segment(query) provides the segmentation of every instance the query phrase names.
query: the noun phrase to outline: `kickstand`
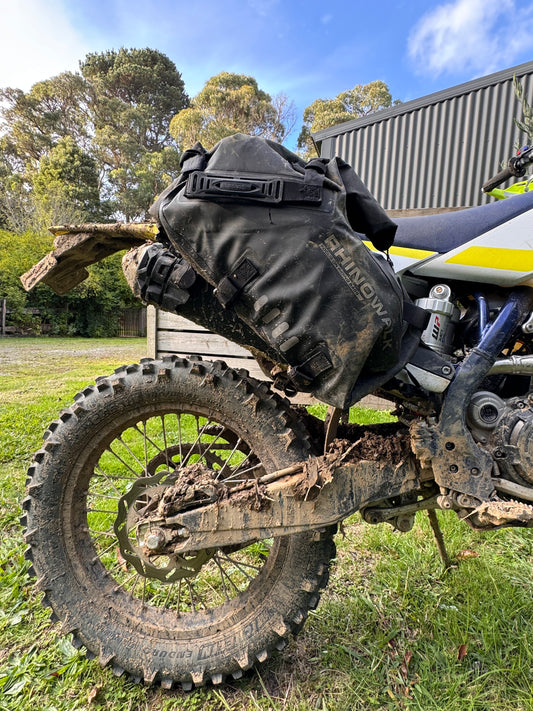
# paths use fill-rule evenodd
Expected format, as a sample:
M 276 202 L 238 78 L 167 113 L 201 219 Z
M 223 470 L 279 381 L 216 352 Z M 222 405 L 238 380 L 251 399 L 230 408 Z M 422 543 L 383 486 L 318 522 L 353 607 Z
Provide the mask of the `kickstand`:
M 427 512 L 431 526 L 433 531 L 439 555 L 446 569 L 448 569 L 452 566 L 452 562 L 447 552 L 442 531 L 440 527 L 438 519 L 435 510 L 429 509 Z

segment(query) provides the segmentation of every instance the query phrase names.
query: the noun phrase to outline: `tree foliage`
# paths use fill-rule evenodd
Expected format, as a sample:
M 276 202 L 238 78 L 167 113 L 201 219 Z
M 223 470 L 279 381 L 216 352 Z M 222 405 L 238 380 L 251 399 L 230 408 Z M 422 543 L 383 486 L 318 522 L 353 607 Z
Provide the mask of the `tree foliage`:
M 63 207 L 70 202 L 74 192 L 76 212 L 85 205 L 84 219 L 92 220 L 95 210 L 129 220 L 143 217 L 154 197 L 147 189 L 149 173 L 151 184 L 159 185 L 176 175 L 178 156 L 168 129 L 171 117 L 189 104 L 183 81 L 173 62 L 161 52 L 151 49 L 123 49 L 90 54 L 80 64 L 80 73 L 67 72 L 34 85 L 28 93 L 10 88 L 0 91 L 2 104 L 0 150 L 8 175 L 0 176 L 0 198 L 4 221 L 20 230 L 20 220 L 11 219 L 16 212 L 34 216 L 49 212 L 52 201 Z M 83 200 L 79 183 L 71 190 L 66 186 L 80 167 L 88 181 Z M 95 186 L 95 173 L 100 205 L 95 205 L 92 197 Z M 48 177 L 50 181 L 50 195 L 42 202 Z M 58 179 L 60 164 L 65 169 L 62 178 Z M 50 161 L 55 162 L 56 170 L 50 170 Z M 58 151 L 69 154 L 61 160 Z M 28 209 L 28 202 L 33 202 L 33 209 Z M 33 222 L 31 226 L 40 227 L 39 222 Z
M 81 75 L 65 72 L 56 77 L 37 83 L 26 93 L 19 89 L 7 88 L 0 90 L 0 99 L 3 105 L 0 115 L 2 122 L 2 137 L 0 145 L 3 154 L 14 170 L 24 171 L 35 168 L 42 156 L 46 155 L 59 139 L 70 135 L 80 147 L 88 149 L 90 126 L 88 115 L 88 85 Z
M 96 161 L 79 147 L 70 135 L 60 139 L 47 155 L 41 158 L 38 169 L 31 175 L 31 182 L 35 204 L 41 212 L 37 216 L 39 224 L 44 228 L 49 225 L 65 222 L 79 222 L 85 219 L 96 221 L 102 219 L 102 208 L 100 202 L 98 171 Z
M 121 267 L 121 255 L 116 254 L 100 263 L 90 266 L 88 279 L 64 296 L 58 296 L 46 285 L 39 285 L 29 293 L 25 292 L 20 281 L 20 276 L 52 249 L 53 236 L 29 231 L 17 234 L 0 229 L 0 299 L 6 298 L 9 311 L 9 322 L 23 331 L 39 333 L 42 322 L 51 324 L 51 333 L 55 335 L 74 335 L 94 337 L 115 336 L 118 332 L 120 309 L 126 307 L 141 306 L 139 301 L 132 294 L 122 274 Z
M 31 316 L 25 312 L 25 308 L 32 306 L 27 294 L 23 290 L 20 280 L 20 275 L 26 271 L 44 255 L 52 247 L 52 237 L 41 234 L 28 233 L 16 234 L 0 229 L 0 299 L 6 298 L 8 306 L 11 312 L 11 321 L 22 328 L 31 326 L 32 320 Z M 33 298 L 39 299 L 40 295 L 35 294 Z M 42 287 L 37 288 L 42 292 Z
M 188 100 L 183 81 L 173 62 L 161 52 L 151 49 L 122 49 L 118 51 L 109 51 L 99 54 L 89 54 L 80 65 L 81 73 L 90 86 L 91 108 L 96 131 L 107 129 L 109 135 L 126 132 L 134 138 L 136 144 L 149 152 L 157 151 L 168 145 L 170 140 L 169 125 L 172 116 L 187 105 Z
M 208 80 L 199 94 L 191 101 L 191 105 L 175 115 L 170 124 L 170 130 L 181 149 L 189 148 L 198 140 L 208 149 L 225 137 L 240 132 L 282 142 L 293 127 L 294 119 L 294 105 L 283 95 L 278 95 L 272 99 L 270 95 L 260 89 L 256 80 L 250 76 L 226 72 L 222 72 Z
M 524 88 L 519 79 L 515 76 L 513 79 L 513 83 L 516 96 L 519 101 L 521 106 L 522 118 L 520 119 L 515 118 L 515 123 L 518 128 L 526 134 L 527 139 L 527 144 L 530 145 L 533 143 L 533 108 L 529 103 L 525 94 Z
M 401 102 L 393 100 L 388 87 L 386 83 L 380 80 L 376 80 L 364 85 L 358 84 L 351 89 L 343 92 L 333 99 L 317 99 L 305 109 L 303 115 L 304 123 L 298 139 L 298 148 L 310 155 L 314 149 L 311 133 L 357 118 L 362 117 Z

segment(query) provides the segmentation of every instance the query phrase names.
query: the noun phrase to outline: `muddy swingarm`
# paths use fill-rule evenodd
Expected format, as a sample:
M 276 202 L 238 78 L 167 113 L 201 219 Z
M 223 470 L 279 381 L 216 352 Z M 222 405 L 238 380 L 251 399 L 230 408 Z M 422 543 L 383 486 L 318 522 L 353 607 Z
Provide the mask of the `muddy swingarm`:
M 365 460 L 332 468 L 320 467 L 316 459 L 265 476 L 229 490 L 217 482 L 191 484 L 192 489 L 185 493 L 181 482 L 167 489 L 156 514 L 136 522 L 137 536 L 144 541 L 145 553 L 156 555 L 171 551 L 176 555 L 204 549 L 241 546 L 251 541 L 298 533 L 324 527 L 336 523 L 370 503 L 414 492 L 420 487 L 414 457 L 410 457 L 400 464 L 380 463 Z M 119 538 L 123 532 L 117 531 Z
M 323 528 L 339 522 L 356 511 L 361 511 L 365 522 L 376 523 L 387 521 L 400 530 L 410 530 L 416 511 L 446 508 L 447 497 L 442 496 L 432 480 L 427 479 L 427 471 L 419 470 L 415 456 L 411 455 L 400 463 L 361 460 L 350 464 L 327 464 L 327 460 L 313 459 L 261 477 L 230 489 L 225 484 L 201 475 L 188 478 L 187 467 L 183 471 L 183 479 L 167 487 L 155 511 L 144 517 L 129 517 L 126 512 L 117 519 L 116 533 L 121 544 L 126 542 L 133 529 L 146 557 L 169 554 L 180 556 L 203 550 L 239 548 L 253 541 L 299 533 Z M 473 527 L 483 530 L 508 526 L 533 527 L 533 506 L 516 501 L 504 501 L 493 495 L 490 501 L 477 501 L 469 510 L 455 505 L 456 512 Z M 384 507 L 383 502 L 395 500 L 392 507 Z

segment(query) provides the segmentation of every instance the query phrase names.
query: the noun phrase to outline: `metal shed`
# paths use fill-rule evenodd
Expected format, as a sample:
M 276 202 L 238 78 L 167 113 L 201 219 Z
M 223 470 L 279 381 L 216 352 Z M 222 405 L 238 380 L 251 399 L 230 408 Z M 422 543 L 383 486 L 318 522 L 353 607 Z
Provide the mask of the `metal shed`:
M 514 75 L 521 80 L 529 103 L 533 104 L 533 65 L 532 61 L 357 119 L 312 134 L 320 148 L 321 156 L 329 158 L 338 155 L 351 164 L 373 194 L 386 210 L 395 210 L 473 206 L 488 200 L 480 192 L 481 184 L 500 169 L 501 162 L 511 156 L 515 145 L 525 143 L 525 135 L 518 130 L 513 118 L 521 118 L 521 108 L 513 87 Z

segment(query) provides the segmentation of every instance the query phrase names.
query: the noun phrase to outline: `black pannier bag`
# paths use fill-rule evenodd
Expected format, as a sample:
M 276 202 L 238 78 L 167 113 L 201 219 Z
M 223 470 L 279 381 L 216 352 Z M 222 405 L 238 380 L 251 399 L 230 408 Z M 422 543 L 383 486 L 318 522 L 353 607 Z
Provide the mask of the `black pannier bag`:
M 237 134 L 220 141 L 209 153 L 199 144 L 182 156 L 182 174 L 163 193 L 151 210 L 174 247 L 214 289 L 220 318 L 226 311 L 233 321 L 236 314 L 265 344 L 265 350 L 285 367 L 285 378 L 295 390 L 308 391 L 322 401 L 344 409 L 365 393 L 353 388 L 362 372 L 369 381 L 381 381 L 399 369 L 400 344 L 407 324 L 403 323 L 404 293 L 387 259 L 370 251 L 356 232 L 365 233 L 378 249 L 386 250 L 392 243 L 396 228 L 351 168 L 340 159 L 316 159 L 307 163 L 280 145 L 264 139 Z M 221 327 L 218 331 L 228 336 L 227 328 Z M 186 315 L 194 320 L 194 312 Z

